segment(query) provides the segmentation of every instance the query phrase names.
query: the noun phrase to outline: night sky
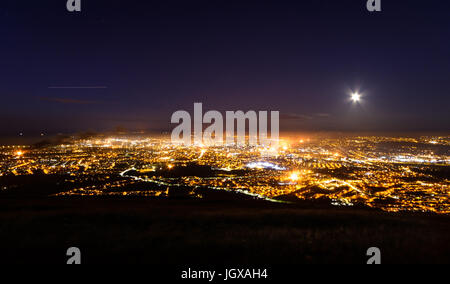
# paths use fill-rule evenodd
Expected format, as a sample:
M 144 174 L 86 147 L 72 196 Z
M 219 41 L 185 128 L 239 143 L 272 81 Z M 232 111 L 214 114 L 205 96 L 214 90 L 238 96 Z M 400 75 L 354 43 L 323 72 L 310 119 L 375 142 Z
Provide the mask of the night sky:
M 305 1 L 225 0 L 142 1 L 82 0 L 82 13 L 66 12 L 66 0 L 40 1 L 3 0 L 0 4 L 0 93 L 1 97 L 0 120 L 0 136 L 12 136 L 22 132 L 26 135 L 79 132 L 88 130 L 107 131 L 119 126 L 132 130 L 159 131 L 170 128 L 170 116 L 175 110 L 183 109 L 193 113 L 193 102 L 203 102 L 205 110 L 279 110 L 281 114 L 280 128 L 289 131 L 385 131 L 389 132 L 420 131 L 449 131 L 450 122 L 450 2 L 438 0 L 416 1 L 382 0 L 382 13 L 368 13 L 365 0 L 313 0 Z M 348 101 L 351 90 L 363 93 L 363 101 L 358 105 Z

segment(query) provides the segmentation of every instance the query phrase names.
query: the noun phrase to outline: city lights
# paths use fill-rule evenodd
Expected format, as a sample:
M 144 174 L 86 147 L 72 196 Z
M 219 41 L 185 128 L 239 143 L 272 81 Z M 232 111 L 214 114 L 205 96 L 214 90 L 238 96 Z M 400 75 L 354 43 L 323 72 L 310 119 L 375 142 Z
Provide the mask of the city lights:
M 295 182 L 299 180 L 299 172 L 295 171 L 297 172 L 293 172 L 289 175 L 289 179 L 293 182 Z
M 143 138 L 102 138 L 74 140 L 69 143 L 41 148 L 28 148 L 21 146 L 0 147 L 0 176 L 26 176 L 35 174 L 61 176 L 66 184 L 57 196 L 89 196 L 104 195 L 149 196 L 168 197 L 168 188 L 188 187 L 187 195 L 197 198 L 196 188 L 206 188 L 242 194 L 275 202 L 281 197 L 289 195 L 300 200 L 328 200 L 329 204 L 337 206 L 350 206 L 359 204 L 388 211 L 409 211 L 450 213 L 450 180 L 441 177 L 450 163 L 450 157 L 444 152 L 435 152 L 428 149 L 437 145 L 450 146 L 450 137 L 370 137 L 357 136 L 345 138 L 296 139 L 290 143 L 281 143 L 282 151 L 276 151 L 276 155 L 267 154 L 272 150 L 264 146 L 245 146 L 231 145 L 200 148 L 196 146 L 187 147 L 174 144 L 169 139 Z M 407 143 L 410 147 L 398 148 L 377 147 L 381 145 L 395 145 Z

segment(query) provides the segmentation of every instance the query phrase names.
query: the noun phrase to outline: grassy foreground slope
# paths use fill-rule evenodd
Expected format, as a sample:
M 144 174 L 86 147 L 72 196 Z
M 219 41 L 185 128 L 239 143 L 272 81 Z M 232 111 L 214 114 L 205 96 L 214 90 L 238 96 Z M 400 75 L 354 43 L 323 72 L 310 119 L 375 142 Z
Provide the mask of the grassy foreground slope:
M 366 249 L 373 246 L 381 248 L 383 263 L 450 263 L 450 216 L 444 216 L 406 213 L 396 214 L 357 208 L 338 208 L 318 205 L 304 204 L 291 205 L 270 203 L 261 201 L 220 198 L 204 200 L 164 200 L 129 198 L 58 198 L 20 199 L 2 198 L 0 202 L 0 246 L 2 263 L 66 263 L 66 249 L 73 246 L 81 248 L 83 263 L 139 263 L 162 264 L 255 264 L 342 263 L 366 263 Z

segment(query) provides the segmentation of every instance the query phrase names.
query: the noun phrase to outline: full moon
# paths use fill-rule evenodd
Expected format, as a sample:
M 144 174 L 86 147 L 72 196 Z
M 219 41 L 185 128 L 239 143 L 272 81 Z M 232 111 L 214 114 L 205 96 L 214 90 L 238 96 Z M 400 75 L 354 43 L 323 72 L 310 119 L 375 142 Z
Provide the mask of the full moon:
M 361 99 L 361 95 L 359 93 L 355 92 L 356 93 L 352 93 L 351 96 L 351 100 L 356 103 L 357 101 L 358 103 Z

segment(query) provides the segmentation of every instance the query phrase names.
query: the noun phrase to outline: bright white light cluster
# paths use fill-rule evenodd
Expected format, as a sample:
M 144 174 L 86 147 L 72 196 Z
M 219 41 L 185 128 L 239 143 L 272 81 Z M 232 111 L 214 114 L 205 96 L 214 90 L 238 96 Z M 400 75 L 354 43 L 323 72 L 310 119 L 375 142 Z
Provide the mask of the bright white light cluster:
M 286 170 L 286 168 L 278 166 L 278 165 L 267 162 L 261 161 L 257 162 L 253 162 L 246 165 L 246 167 L 253 169 L 267 169 L 282 170 Z

